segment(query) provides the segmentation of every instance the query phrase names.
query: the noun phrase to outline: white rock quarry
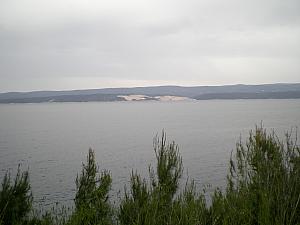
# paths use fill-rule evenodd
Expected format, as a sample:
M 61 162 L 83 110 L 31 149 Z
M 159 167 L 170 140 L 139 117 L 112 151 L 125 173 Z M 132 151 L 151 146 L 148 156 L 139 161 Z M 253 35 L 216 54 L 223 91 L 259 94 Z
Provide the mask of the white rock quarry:
M 126 101 L 141 101 L 148 100 L 165 101 L 180 101 L 193 100 L 189 98 L 188 97 L 174 96 L 157 96 L 153 97 L 144 95 L 119 95 L 118 97 L 122 98 Z

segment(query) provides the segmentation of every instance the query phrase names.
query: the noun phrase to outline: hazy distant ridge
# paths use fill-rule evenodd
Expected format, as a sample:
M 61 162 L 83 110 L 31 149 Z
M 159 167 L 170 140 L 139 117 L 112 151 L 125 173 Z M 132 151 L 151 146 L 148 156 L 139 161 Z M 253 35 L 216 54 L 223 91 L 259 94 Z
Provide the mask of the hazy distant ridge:
M 95 101 L 119 101 L 124 99 L 117 97 L 120 95 L 132 95 L 161 96 L 178 96 L 191 98 L 200 100 L 205 99 L 234 99 L 281 98 L 300 98 L 300 83 L 294 83 L 292 84 L 274 84 L 252 85 L 235 85 L 213 86 L 196 86 L 192 87 L 174 86 L 159 86 L 145 87 L 123 88 L 114 88 L 94 89 L 82 90 L 60 91 L 45 91 L 23 92 L 9 92 L 0 94 L 0 103 L 34 103 L 54 101 L 55 102 L 72 102 Z
M 249 93 L 241 93 L 243 92 L 235 93 L 213 93 L 203 94 L 196 97 L 194 98 L 198 100 L 203 100 L 222 99 L 295 99 L 300 98 L 300 91 L 286 91 L 284 92 L 269 92 Z

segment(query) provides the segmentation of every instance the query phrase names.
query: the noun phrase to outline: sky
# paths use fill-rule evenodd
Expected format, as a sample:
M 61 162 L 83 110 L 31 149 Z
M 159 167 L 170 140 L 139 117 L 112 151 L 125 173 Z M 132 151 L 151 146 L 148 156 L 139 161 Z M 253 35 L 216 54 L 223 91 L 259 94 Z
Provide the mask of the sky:
M 300 82 L 300 0 L 151 0 L 0 0 L 0 92 L 15 91 L 84 89 L 92 88 L 173 85 L 191 86 L 204 85 L 280 83 Z

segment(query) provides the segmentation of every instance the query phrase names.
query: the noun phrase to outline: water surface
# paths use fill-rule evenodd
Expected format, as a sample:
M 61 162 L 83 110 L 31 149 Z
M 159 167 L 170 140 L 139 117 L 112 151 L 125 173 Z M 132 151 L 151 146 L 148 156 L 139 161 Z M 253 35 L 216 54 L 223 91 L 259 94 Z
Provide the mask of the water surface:
M 154 162 L 154 154 L 152 146 L 153 137 L 165 129 L 170 140 L 174 140 L 178 143 L 183 159 L 185 173 L 195 180 L 198 186 L 210 184 L 214 187 L 219 186 L 224 186 L 230 154 L 240 136 L 247 137 L 248 131 L 263 121 L 266 128 L 273 128 L 281 136 L 293 127 L 300 126 L 300 100 L 211 100 L 207 101 L 177 102 L 114 102 L 62 103 L 18 104 L 0 105 L 0 176 L 1 180 L 7 168 L 14 174 L 19 163 L 23 169 L 29 168 L 33 193 L 36 202 L 46 205 L 58 202 L 69 204 L 74 197 L 76 174 L 80 172 L 82 163 L 86 158 L 89 147 L 94 148 L 100 168 L 110 170 L 113 177 L 113 188 L 112 193 L 115 197 L 119 189 L 123 190 L 123 186 L 127 181 L 132 170 L 137 170 L 146 176 L 149 164 Z

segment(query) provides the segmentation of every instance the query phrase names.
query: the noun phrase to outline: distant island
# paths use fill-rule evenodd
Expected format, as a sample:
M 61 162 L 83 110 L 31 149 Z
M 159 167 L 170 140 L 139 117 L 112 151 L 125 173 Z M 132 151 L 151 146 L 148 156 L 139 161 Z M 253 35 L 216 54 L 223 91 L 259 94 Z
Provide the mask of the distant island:
M 22 92 L 14 92 L 0 93 L 0 103 L 32 103 L 55 102 L 87 102 L 94 101 L 99 102 L 122 101 L 173 101 L 196 100 L 227 99 L 300 99 L 300 83 L 277 83 L 275 84 L 247 85 L 242 84 L 234 85 L 212 86 L 194 86 L 190 87 L 178 86 L 154 86 L 144 87 L 122 88 L 112 88 L 92 89 L 82 90 L 60 91 L 44 91 Z

